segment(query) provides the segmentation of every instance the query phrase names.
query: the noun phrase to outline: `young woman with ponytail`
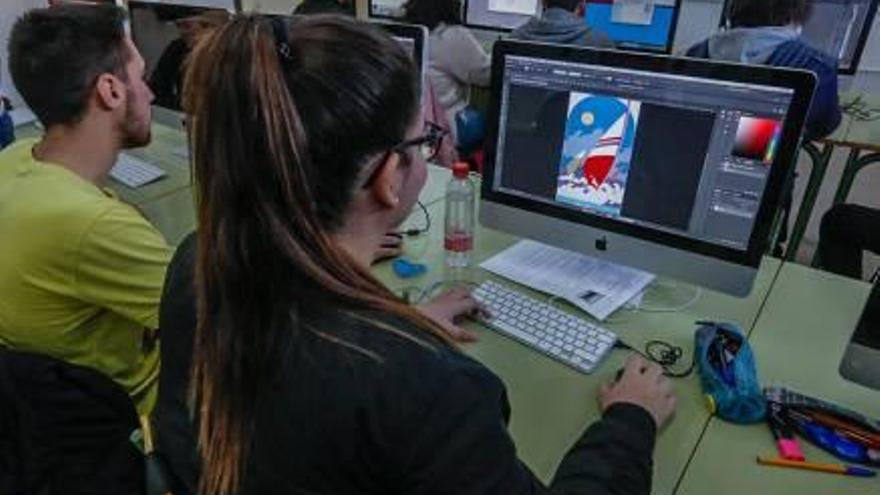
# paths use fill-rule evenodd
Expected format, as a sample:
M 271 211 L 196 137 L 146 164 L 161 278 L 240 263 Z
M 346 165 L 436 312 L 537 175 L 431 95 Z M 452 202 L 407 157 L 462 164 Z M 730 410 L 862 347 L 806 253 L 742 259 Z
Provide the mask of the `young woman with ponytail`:
M 565 457 L 549 489 L 520 462 L 506 427 L 509 412 L 504 385 L 493 373 L 457 349 L 450 316 L 474 309 L 474 302 L 445 302 L 440 312 L 422 311 L 404 303 L 371 275 L 369 266 L 383 236 L 407 217 L 426 179 L 426 158 L 436 151 L 440 138 L 419 114 L 417 71 L 403 49 L 378 29 L 353 20 L 321 16 L 289 22 L 241 15 L 202 41 L 194 50 L 185 84 L 184 104 L 189 114 L 199 225 L 195 251 L 194 290 L 199 307 L 192 354 L 192 401 L 202 464 L 200 494 L 403 494 L 650 493 L 653 437 L 674 411 L 674 399 L 658 367 L 634 358 L 619 381 L 599 392 L 604 418 L 589 428 Z M 163 328 L 163 346 L 170 344 Z

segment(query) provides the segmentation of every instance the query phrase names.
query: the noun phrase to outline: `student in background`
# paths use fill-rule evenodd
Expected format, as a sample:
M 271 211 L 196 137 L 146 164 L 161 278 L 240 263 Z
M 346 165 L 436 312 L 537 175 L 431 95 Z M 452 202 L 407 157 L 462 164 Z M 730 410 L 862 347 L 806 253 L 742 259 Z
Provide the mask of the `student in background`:
M 804 69 L 814 72 L 819 80 L 805 127 L 805 138 L 816 139 L 832 134 L 842 120 L 838 100 L 837 62 L 834 58 L 808 45 L 800 36 L 802 27 L 811 16 L 812 0 L 731 0 L 727 14 L 729 27 L 693 47 L 687 52 L 687 56 L 752 64 L 757 64 Z
M 492 372 L 460 351 L 446 325 L 405 303 L 371 275 L 369 266 L 381 236 L 407 218 L 427 177 L 425 160 L 437 149 L 439 136 L 430 131 L 419 111 L 417 72 L 408 54 L 379 28 L 339 17 L 313 17 L 290 25 L 287 20 L 242 16 L 216 32 L 194 52 L 185 87 L 185 106 L 193 118 L 190 128 L 199 222 L 194 288 L 199 307 L 193 357 L 193 393 L 203 466 L 200 493 L 275 493 L 532 494 L 547 490 L 519 460 L 506 427 L 509 412 L 504 385 Z M 668 420 L 676 404 L 660 368 L 634 357 L 618 382 L 603 387 L 599 395 L 604 418 L 590 427 L 562 461 L 551 490 L 570 494 L 650 493 L 654 435 Z M 449 320 L 476 307 L 466 294 L 441 310 Z
M 11 108 L 11 103 L 4 91 L 2 76 L 0 74 L 0 151 L 15 140 L 14 129 L 14 125 L 10 112 Z
M 186 58 L 199 38 L 207 31 L 220 25 L 228 19 L 227 13 L 223 11 L 212 10 L 198 15 L 191 15 L 180 17 L 175 6 L 159 6 L 160 16 L 170 15 L 180 36 L 171 42 L 162 53 L 149 79 L 149 85 L 155 96 L 155 104 L 166 108 L 179 109 L 184 65 Z
M 0 239 L 4 240 L 0 260 L 0 344 L 16 350 L 38 353 L 101 371 L 128 391 L 140 413 L 148 413 L 155 401 L 159 366 L 157 323 L 160 292 L 171 252 L 162 237 L 134 208 L 119 201 L 101 187 L 121 150 L 150 143 L 150 103 L 153 96 L 144 81 L 144 61 L 124 30 L 125 11 L 112 5 L 64 5 L 29 11 L 13 25 L 9 43 L 9 66 L 14 84 L 46 130 L 41 138 L 20 140 L 0 153 Z
M 840 275 L 861 279 L 863 270 L 863 254 L 866 250 L 880 255 L 880 210 L 873 208 L 852 204 L 840 204 L 834 206 L 823 216 L 820 228 L 820 236 L 818 248 L 819 264 L 824 269 Z
M 476 110 L 469 106 L 470 85 L 489 86 L 491 71 L 491 58 L 467 28 L 461 25 L 461 2 L 457 0 L 409 0 L 404 7 L 404 20 L 409 23 L 423 25 L 430 29 L 429 50 L 429 75 L 436 98 L 445 110 L 452 129 L 455 142 L 459 147 L 468 150 L 480 144 L 484 138 L 483 117 L 475 114 Z
M 293 15 L 331 14 L 355 15 L 353 0 L 303 0 L 293 11 Z
M 614 46 L 610 39 L 603 33 L 594 30 L 586 25 L 583 17 L 584 13 L 584 0 L 543 0 L 544 9 L 540 16 L 534 17 L 511 33 L 511 38 L 529 41 L 607 48 L 613 48 Z

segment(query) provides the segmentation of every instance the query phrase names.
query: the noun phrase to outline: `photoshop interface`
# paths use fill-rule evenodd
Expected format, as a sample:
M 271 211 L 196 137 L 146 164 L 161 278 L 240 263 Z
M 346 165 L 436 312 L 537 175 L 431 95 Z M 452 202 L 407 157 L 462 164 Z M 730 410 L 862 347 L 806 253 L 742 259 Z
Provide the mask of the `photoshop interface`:
M 670 34 L 673 28 L 673 22 L 676 5 L 676 0 L 633 1 L 629 0 L 586 0 L 584 18 L 587 25 L 604 33 L 620 47 L 664 51 L 670 42 Z
M 540 11 L 541 5 L 541 0 L 467 0 L 465 19 L 468 25 L 493 27 L 503 29 L 515 29 L 526 22 Z
M 844 69 L 850 68 L 854 61 L 856 51 L 863 31 L 870 28 L 868 16 L 870 6 L 873 0 L 814 0 L 812 15 L 804 27 L 803 36 L 811 45 L 838 59 L 840 67 Z
M 747 247 L 793 93 L 786 89 L 514 56 L 506 58 L 493 190 L 743 250 Z
M 403 18 L 403 8 L 407 0 L 370 0 L 370 5 L 371 9 L 370 14 L 374 16 L 378 16 L 398 18 Z

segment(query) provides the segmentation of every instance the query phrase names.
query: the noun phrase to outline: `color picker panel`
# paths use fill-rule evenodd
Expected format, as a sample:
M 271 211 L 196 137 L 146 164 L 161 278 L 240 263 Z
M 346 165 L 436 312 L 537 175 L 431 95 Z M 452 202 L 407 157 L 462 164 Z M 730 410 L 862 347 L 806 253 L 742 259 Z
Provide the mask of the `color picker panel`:
M 753 117 L 741 117 L 737 131 L 733 155 L 742 158 L 763 162 L 767 164 L 772 163 L 776 149 L 776 144 L 781 132 L 781 122 L 773 119 Z

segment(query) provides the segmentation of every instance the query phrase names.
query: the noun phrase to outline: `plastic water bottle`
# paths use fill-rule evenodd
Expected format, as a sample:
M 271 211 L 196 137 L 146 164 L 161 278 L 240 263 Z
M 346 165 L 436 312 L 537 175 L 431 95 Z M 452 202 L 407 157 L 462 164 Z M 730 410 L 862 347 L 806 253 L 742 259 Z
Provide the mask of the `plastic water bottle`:
M 448 184 L 446 189 L 445 228 L 444 240 L 446 277 L 447 281 L 456 282 L 469 280 L 469 270 L 474 243 L 475 217 L 475 187 L 469 176 L 469 167 L 467 163 L 459 162 L 453 165 L 453 177 Z

